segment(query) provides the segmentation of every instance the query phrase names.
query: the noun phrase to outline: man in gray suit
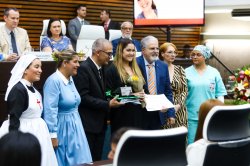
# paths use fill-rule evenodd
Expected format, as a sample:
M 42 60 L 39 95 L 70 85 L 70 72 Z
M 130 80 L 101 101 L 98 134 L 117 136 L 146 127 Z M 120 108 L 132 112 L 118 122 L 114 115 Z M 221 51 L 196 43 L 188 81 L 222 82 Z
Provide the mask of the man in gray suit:
M 87 21 L 85 19 L 87 12 L 87 7 L 84 5 L 80 5 L 76 8 L 77 16 L 77 17 L 73 19 L 70 20 L 68 26 L 69 37 L 70 37 L 72 45 L 74 49 L 75 51 L 76 49 L 76 42 L 79 36 L 81 30 L 81 26 L 83 25 L 87 25 L 91 24 Z

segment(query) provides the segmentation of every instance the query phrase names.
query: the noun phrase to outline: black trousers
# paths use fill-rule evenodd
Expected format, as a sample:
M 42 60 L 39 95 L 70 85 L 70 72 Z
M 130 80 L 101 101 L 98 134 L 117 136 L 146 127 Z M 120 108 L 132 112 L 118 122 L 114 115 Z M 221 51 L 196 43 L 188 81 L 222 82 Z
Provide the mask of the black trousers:
M 86 132 L 85 131 L 86 135 L 89 145 L 93 161 L 99 161 L 101 160 L 103 148 L 105 136 L 105 129 L 103 132 L 99 133 L 94 133 Z

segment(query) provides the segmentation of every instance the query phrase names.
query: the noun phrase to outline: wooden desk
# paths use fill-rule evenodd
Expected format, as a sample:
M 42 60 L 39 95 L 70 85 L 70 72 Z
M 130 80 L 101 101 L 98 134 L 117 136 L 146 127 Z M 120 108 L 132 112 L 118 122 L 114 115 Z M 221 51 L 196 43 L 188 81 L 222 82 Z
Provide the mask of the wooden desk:
M 16 62 L 0 62 L 0 125 L 6 119 L 7 115 L 7 110 L 6 103 L 4 100 L 5 95 L 8 85 L 9 80 L 11 75 L 11 73 L 10 73 Z M 52 61 L 43 61 L 42 64 L 42 73 L 41 78 L 39 82 L 35 82 L 34 85 L 41 93 L 42 91 L 42 89 L 45 82 L 49 75 L 51 75 L 56 69 L 56 62 Z

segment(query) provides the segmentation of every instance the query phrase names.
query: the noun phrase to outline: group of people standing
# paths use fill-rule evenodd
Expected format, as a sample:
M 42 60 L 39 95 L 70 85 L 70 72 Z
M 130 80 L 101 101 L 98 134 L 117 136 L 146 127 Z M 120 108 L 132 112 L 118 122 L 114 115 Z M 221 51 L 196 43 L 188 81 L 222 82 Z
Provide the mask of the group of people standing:
M 111 122 L 111 132 L 113 133 L 122 127 L 133 127 L 148 130 L 184 126 L 188 127 L 188 144 L 193 143 L 196 133 L 198 122 L 198 114 L 201 104 L 208 99 L 217 98 L 223 102 L 226 91 L 219 72 L 214 68 L 206 64 L 206 60 L 212 55 L 207 47 L 199 45 L 194 48 L 190 56 L 193 61 L 193 65 L 185 69 L 173 63 L 178 53 L 176 46 L 172 43 L 164 43 L 159 47 L 158 39 L 152 36 L 146 36 L 141 41 L 141 56 L 136 57 L 137 46 L 132 38 L 120 38 L 117 44 L 114 56 L 114 61 L 110 63 L 113 52 L 112 43 L 106 39 L 97 39 L 92 46 L 92 56 L 79 64 L 79 58 L 68 38 L 61 37 L 60 20 L 49 21 L 48 37 L 43 40 L 42 49 L 52 51 L 53 47 L 60 48 L 54 41 L 61 40 L 67 47 L 63 48 L 54 54 L 57 61 L 57 70 L 46 80 L 43 90 L 43 100 L 39 92 L 33 87 L 33 83 L 40 80 L 42 64 L 40 60 L 32 54 L 21 56 L 12 70 L 5 99 L 10 117 L 2 125 L 0 131 L 0 137 L 9 132 L 18 130 L 31 133 L 36 136 L 41 146 L 42 162 L 43 166 L 69 165 L 69 166 L 101 160 L 102 151 L 108 117 Z M 145 107 L 144 94 L 164 94 L 176 107 L 167 109 L 165 107 L 158 111 L 148 112 Z M 139 102 L 121 103 L 115 95 L 108 99 L 105 92 L 109 90 L 122 96 L 121 91 L 123 87 L 130 87 L 132 91 L 131 95 L 136 97 Z M 128 31 L 132 33 L 126 26 L 133 26 L 128 23 L 124 25 L 124 32 Z

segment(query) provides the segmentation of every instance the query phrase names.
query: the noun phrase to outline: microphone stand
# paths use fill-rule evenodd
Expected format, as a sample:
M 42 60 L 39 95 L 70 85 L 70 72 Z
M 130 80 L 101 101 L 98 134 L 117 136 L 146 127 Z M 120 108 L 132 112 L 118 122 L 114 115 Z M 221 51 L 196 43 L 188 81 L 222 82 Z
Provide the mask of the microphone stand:
M 212 58 L 215 58 L 227 71 L 234 76 L 236 75 L 224 64 L 211 52 L 210 52 L 212 56 Z

